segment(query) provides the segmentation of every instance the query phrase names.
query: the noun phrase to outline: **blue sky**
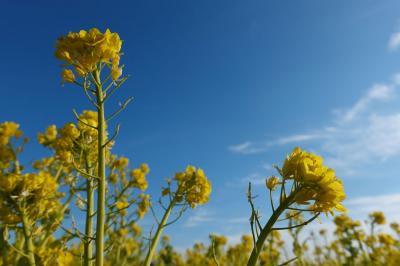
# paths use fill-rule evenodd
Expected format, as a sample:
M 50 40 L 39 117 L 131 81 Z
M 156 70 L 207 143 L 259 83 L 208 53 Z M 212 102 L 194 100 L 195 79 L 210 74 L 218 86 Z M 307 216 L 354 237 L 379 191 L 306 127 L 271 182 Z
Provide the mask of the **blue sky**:
M 55 38 L 68 32 L 95 27 L 119 32 L 124 41 L 122 63 L 126 65 L 125 73 L 132 75 L 115 100 L 121 100 L 132 95 L 136 99 L 119 118 L 122 128 L 114 152 L 129 157 L 132 165 L 147 161 L 152 170 L 149 178 L 151 195 L 157 196 L 165 178 L 189 164 L 202 167 L 213 183 L 213 193 L 209 204 L 187 213 L 179 222 L 167 230 L 178 248 L 186 247 L 199 240 L 205 240 L 210 232 L 224 233 L 233 239 L 249 230 L 246 220 L 249 214 L 245 193 L 248 180 L 258 185 L 255 190 L 260 196 L 257 205 L 268 213 L 262 184 L 265 177 L 274 173 L 270 166 L 274 163 L 279 165 L 295 145 L 325 156 L 327 164 L 335 168 L 345 184 L 350 212 L 355 217 L 364 217 L 371 209 L 384 208 L 391 218 L 399 218 L 400 190 L 400 103 L 400 26 L 400 1 L 344 0 L 255 1 L 111 1 L 2 1 L 0 22 L 3 37 L 0 43 L 0 77 L 1 81 L 0 120 L 17 121 L 32 139 L 49 124 L 62 124 L 73 119 L 72 108 L 82 110 L 90 107 L 77 87 L 60 85 L 60 63 L 53 56 Z M 33 141 L 27 147 L 23 159 L 27 163 L 40 156 L 45 156 L 47 152 Z M 149 224 L 152 217 L 147 217 L 144 224 Z M 109 104 L 110 111 L 116 106 Z

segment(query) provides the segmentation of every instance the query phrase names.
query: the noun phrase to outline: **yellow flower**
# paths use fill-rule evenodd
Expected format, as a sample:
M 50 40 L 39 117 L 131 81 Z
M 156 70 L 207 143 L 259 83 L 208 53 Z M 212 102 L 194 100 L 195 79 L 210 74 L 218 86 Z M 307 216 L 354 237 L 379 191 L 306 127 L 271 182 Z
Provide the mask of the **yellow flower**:
M 78 123 L 78 128 L 81 133 L 83 133 L 88 136 L 94 137 L 97 136 L 97 130 L 94 128 L 97 128 L 98 124 L 98 115 L 96 111 L 84 110 L 80 116 L 79 117 L 80 121 Z
M 279 183 L 279 178 L 274 176 L 269 177 L 266 181 L 266 185 L 268 189 L 273 191 L 274 190 L 276 189 Z
M 124 201 L 119 201 L 115 203 L 116 208 L 119 210 L 126 208 L 129 206 L 129 203 Z
M 122 42 L 118 34 L 110 32 L 108 29 L 103 33 L 95 28 L 93 28 L 88 31 L 82 30 L 78 32 L 70 32 L 67 36 L 63 36 L 58 39 L 56 43 L 56 49 L 55 56 L 59 59 L 64 61 L 73 66 L 79 75 L 83 76 L 90 72 L 95 70 L 97 64 L 103 62 L 103 63 L 112 64 L 112 68 L 117 68 L 119 63 L 119 56 L 122 44 Z
M 132 176 L 131 185 L 134 187 L 138 188 L 143 191 L 147 189 L 148 185 L 148 183 L 146 179 L 146 175 L 148 174 L 150 170 L 147 164 L 142 164 L 139 168 L 133 169 L 130 173 L 131 178 Z
M 61 74 L 61 75 L 63 82 L 74 83 L 75 81 L 75 76 L 73 72 L 71 70 L 67 69 L 63 69 L 62 73 Z
M 114 79 L 114 81 L 118 79 L 122 74 L 122 68 L 116 67 L 114 69 L 114 66 L 111 70 L 111 76 L 113 81 Z
M 385 245 L 390 246 L 395 244 L 396 242 L 394 238 L 390 235 L 385 233 L 380 233 L 378 236 L 379 242 Z
M 395 222 L 394 222 L 390 224 L 391 229 L 395 232 L 395 233 L 400 234 L 400 224 Z
M 0 124 L 0 145 L 6 145 L 9 143 L 9 139 L 12 137 L 14 137 L 18 139 L 23 134 L 22 131 L 19 130 L 19 124 L 18 124 L 14 122 L 10 122 L 6 121 L 6 122 Z
M 148 174 L 150 170 L 150 169 L 148 165 L 149 164 L 144 163 L 140 165 L 140 167 L 141 171 L 145 174 Z
M 31 219 L 42 218 L 47 217 L 58 210 L 60 206 L 57 200 L 59 194 L 57 192 L 58 184 L 56 179 L 48 172 L 42 171 L 36 174 L 32 173 L 22 174 L 9 174 L 0 176 L 0 221 L 7 223 L 19 222 L 19 219 L 15 219 L 15 215 L 20 215 L 20 211 L 13 199 L 17 199 L 24 206 L 25 212 Z
M 138 204 L 137 215 L 140 217 L 138 218 L 143 218 L 145 214 L 146 214 L 150 207 L 150 197 L 149 195 L 141 194 L 139 196 L 140 200 Z
M 125 210 L 129 207 L 129 203 L 125 201 L 117 201 L 115 205 L 118 210 L 120 211 L 121 215 L 125 216 L 127 214 L 127 210 Z
M 56 139 L 57 135 L 57 129 L 55 125 L 48 126 L 44 134 L 40 133 L 38 135 L 38 142 L 43 145 L 46 145 L 52 142 Z
M 119 159 L 115 160 L 113 164 L 113 168 L 117 168 L 117 169 L 121 170 L 127 166 L 129 162 L 129 159 L 125 157 L 120 157 Z
M 68 123 L 64 125 L 64 126 L 60 131 L 61 136 L 67 138 L 69 138 L 73 140 L 77 139 L 80 135 L 80 133 L 78 129 L 76 128 L 75 124 L 71 123 Z
M 136 223 L 132 223 L 130 227 L 134 235 L 137 236 L 141 234 L 141 229 Z
M 322 157 L 316 155 L 302 150 L 300 148 L 296 147 L 290 155 L 286 159 L 282 168 L 283 179 L 293 179 L 298 185 L 299 190 L 296 199 L 296 203 L 301 204 L 309 204 L 310 200 L 315 202 L 310 206 L 311 210 L 318 212 L 333 213 L 334 210 L 341 212 L 347 211 L 341 203 L 346 197 L 341 180 L 336 177 L 334 170 L 324 166 Z
M 203 169 L 197 169 L 193 166 L 189 165 L 184 172 L 179 172 L 175 174 L 175 179 L 178 183 L 177 197 L 178 201 L 185 200 L 191 208 L 204 204 L 209 201 L 209 196 L 211 192 L 211 183 L 205 175 Z
M 370 219 L 371 217 L 372 222 L 378 224 L 378 225 L 382 225 L 386 223 L 386 219 L 383 213 L 384 212 L 378 211 L 374 212 L 373 212 L 369 214 Z

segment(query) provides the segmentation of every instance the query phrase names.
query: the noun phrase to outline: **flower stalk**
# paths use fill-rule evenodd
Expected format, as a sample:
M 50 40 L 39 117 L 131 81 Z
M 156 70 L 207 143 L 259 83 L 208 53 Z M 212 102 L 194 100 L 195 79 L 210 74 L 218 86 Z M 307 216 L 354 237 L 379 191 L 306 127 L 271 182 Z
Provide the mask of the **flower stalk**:
M 175 204 L 176 200 L 174 197 L 170 203 L 163 216 L 159 224 L 156 232 L 153 238 L 151 239 L 150 240 L 150 244 L 148 252 L 145 259 L 144 264 L 145 266 L 149 266 L 151 265 L 152 257 L 153 257 L 164 228 L 166 226 L 168 219 Z
M 270 218 L 266 224 L 262 229 L 260 233 L 254 246 L 247 264 L 247 266 L 255 266 L 259 257 L 264 243 L 270 233 L 273 229 L 273 225 L 276 223 L 280 216 L 293 202 L 298 191 L 294 190 L 287 198 L 285 198 L 275 210 Z
M 96 266 L 102 266 L 104 263 L 104 247 L 105 209 L 105 205 L 106 196 L 105 198 L 106 184 L 106 149 L 105 145 L 106 141 L 106 123 L 105 118 L 104 97 L 100 78 L 100 74 L 99 70 L 95 70 L 93 74 L 95 83 L 96 91 L 96 98 L 98 113 L 98 124 L 97 128 L 98 134 L 98 178 L 97 211 L 96 238 Z
M 31 231 L 30 223 L 24 212 L 22 212 L 22 227 L 25 240 L 26 244 L 26 253 L 29 265 L 32 266 L 36 266 L 34 251 L 34 247 L 32 238 Z
M 84 243 L 84 266 L 91 266 L 92 264 L 93 247 L 92 243 L 93 237 L 93 223 L 94 201 L 94 182 L 93 178 L 88 178 L 86 182 L 87 202 L 86 220 L 85 227 L 85 232 L 86 240 Z M 87 155 L 85 156 L 86 170 L 87 172 L 92 175 L 93 174 L 89 166 L 88 161 Z

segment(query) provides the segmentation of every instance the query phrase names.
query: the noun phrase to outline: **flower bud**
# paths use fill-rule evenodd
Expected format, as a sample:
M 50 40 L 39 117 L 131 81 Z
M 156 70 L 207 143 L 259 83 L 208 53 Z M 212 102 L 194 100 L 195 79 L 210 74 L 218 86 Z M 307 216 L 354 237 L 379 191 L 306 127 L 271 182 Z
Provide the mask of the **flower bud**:
M 75 82 L 75 76 L 72 71 L 68 69 L 64 69 L 61 74 L 63 82 L 66 82 L 71 83 Z
M 279 183 L 279 178 L 274 176 L 269 177 L 266 181 L 266 184 L 267 188 L 273 191 L 276 189 Z

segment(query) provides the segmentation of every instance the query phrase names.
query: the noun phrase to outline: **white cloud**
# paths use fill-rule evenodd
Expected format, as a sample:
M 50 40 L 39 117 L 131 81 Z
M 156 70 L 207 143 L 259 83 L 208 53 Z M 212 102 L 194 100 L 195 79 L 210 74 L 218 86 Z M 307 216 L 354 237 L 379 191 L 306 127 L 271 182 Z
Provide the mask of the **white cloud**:
M 292 143 L 296 143 L 305 141 L 318 139 L 322 137 L 324 137 L 320 134 L 315 133 L 313 134 L 303 134 L 293 135 L 285 137 L 280 138 L 270 143 L 271 146 L 276 145 L 283 145 Z
M 249 224 L 249 218 L 247 217 L 236 217 L 234 218 L 230 218 L 226 219 L 227 224 L 228 223 L 235 224 Z
M 263 150 L 261 149 L 263 148 L 259 147 L 257 148 L 252 142 L 248 141 L 242 143 L 228 147 L 229 150 L 235 153 L 244 154 L 250 154 L 257 153 Z
M 308 141 L 316 152 L 324 154 L 328 165 L 336 169 L 341 174 L 352 175 L 356 173 L 355 165 L 361 168 L 363 164 L 376 160 L 385 160 L 400 155 L 400 108 L 390 113 L 379 111 L 380 104 L 385 103 L 384 108 L 388 102 L 397 99 L 397 89 L 400 84 L 400 74 L 396 74 L 388 84 L 375 84 L 353 105 L 346 109 L 336 111 L 336 115 L 327 126 L 317 129 L 310 133 L 302 133 L 281 137 L 271 141 L 249 142 L 243 143 L 240 149 L 229 149 L 233 152 L 243 154 L 261 153 L 266 151 L 273 146 L 278 146 L 290 144 L 299 145 L 304 142 Z
M 366 219 L 368 214 L 374 211 L 383 211 L 388 221 L 396 221 L 400 220 L 400 213 L 399 209 L 400 203 L 400 193 L 396 193 L 392 194 L 387 194 L 371 196 L 360 197 L 348 200 L 344 203 L 350 210 L 353 218 L 360 219 Z
M 193 212 L 191 216 L 189 216 L 189 217 L 184 225 L 186 227 L 196 227 L 205 223 L 209 223 L 215 221 L 215 219 L 212 212 L 205 208 L 200 208 L 202 209 L 197 209 L 193 210 Z
M 264 185 L 265 183 L 266 176 L 259 173 L 253 173 L 241 179 L 242 183 L 248 184 L 250 181 L 252 185 Z M 242 184 L 239 185 L 242 186 Z
M 235 145 L 228 147 L 229 150 L 235 153 L 247 155 L 250 154 L 254 154 L 261 153 L 267 151 L 271 147 L 279 145 L 284 145 L 293 143 L 297 143 L 307 141 L 309 141 L 322 138 L 324 136 L 317 133 L 311 133 L 309 134 L 304 134 L 292 135 L 279 138 L 271 141 L 263 142 L 254 142 L 248 141 Z
M 392 34 L 389 40 L 388 47 L 390 51 L 396 51 L 400 46 L 400 32 L 396 32 Z
M 364 111 L 375 101 L 386 101 L 392 98 L 394 94 L 394 90 L 393 86 L 389 86 L 384 84 L 375 84 L 367 93 L 367 94 L 362 97 L 349 109 L 348 109 L 340 119 L 341 122 L 350 122 L 357 118 L 360 114 Z

